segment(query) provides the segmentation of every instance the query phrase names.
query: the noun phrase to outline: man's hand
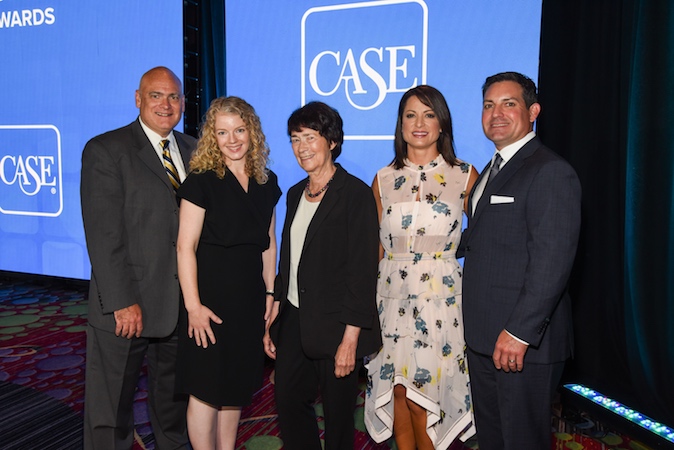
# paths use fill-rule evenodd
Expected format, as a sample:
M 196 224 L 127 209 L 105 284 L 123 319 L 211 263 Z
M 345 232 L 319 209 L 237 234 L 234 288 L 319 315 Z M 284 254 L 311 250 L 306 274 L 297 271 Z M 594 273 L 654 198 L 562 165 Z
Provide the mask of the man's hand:
M 134 304 L 130 306 L 119 310 L 114 311 L 114 316 L 116 324 L 115 334 L 129 339 L 136 337 L 140 337 L 143 329 L 142 314 L 142 310 L 138 304 Z
M 527 345 L 517 340 L 505 330 L 502 330 L 497 340 L 492 358 L 495 366 L 498 369 L 508 372 L 522 371 L 524 357 L 528 347 Z

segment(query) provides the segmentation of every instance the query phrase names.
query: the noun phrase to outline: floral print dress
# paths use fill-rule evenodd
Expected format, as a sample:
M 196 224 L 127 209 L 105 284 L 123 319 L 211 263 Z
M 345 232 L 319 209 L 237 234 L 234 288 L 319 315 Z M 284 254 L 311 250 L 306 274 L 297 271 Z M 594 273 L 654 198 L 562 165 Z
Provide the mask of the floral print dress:
M 440 156 L 424 166 L 416 166 L 407 161 L 406 166 L 398 171 L 389 165 L 377 173 L 382 209 L 380 237 L 385 253 L 379 265 L 377 304 L 383 339 L 383 349 L 367 364 L 368 384 L 366 393 L 365 420 L 368 431 L 375 441 L 382 442 L 393 434 L 393 388 L 397 383 L 406 387 L 407 397 L 427 410 L 427 432 L 437 449 L 447 448 L 459 435 L 463 441 L 473 434 L 471 405 L 462 318 L 461 299 L 462 269 L 456 259 L 455 254 L 462 228 L 463 201 L 471 169 L 470 165 L 462 162 L 452 167 Z

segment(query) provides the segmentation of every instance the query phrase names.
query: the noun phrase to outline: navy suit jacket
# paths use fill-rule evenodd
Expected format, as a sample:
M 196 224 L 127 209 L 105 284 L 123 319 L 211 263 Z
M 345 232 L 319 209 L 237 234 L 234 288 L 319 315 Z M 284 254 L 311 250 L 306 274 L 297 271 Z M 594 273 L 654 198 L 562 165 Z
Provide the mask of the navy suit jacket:
M 473 214 L 470 215 L 457 252 L 458 257 L 464 256 L 463 307 L 466 344 L 474 351 L 487 355 L 492 355 L 498 335 L 504 329 L 530 344 L 524 362 L 547 363 L 563 361 L 571 355 L 573 346 L 571 303 L 566 287 L 576 252 L 580 223 L 580 208 L 581 188 L 576 173 L 566 161 L 544 145 L 536 137 L 521 148 L 486 187 Z M 470 196 L 470 212 L 473 204 L 474 188 Z M 487 174 L 485 169 L 474 186 Z
M 143 316 L 143 337 L 165 337 L 173 332 L 177 324 L 180 299 L 180 290 L 177 273 L 176 241 L 178 230 L 178 207 L 173 189 L 161 160 L 137 120 L 126 126 L 95 137 L 86 144 L 82 157 L 81 192 L 82 212 L 88 251 L 92 267 L 89 301 L 88 321 L 94 327 L 112 332 L 115 328 L 114 311 L 136 304 L 140 305 Z M 173 131 L 186 169 L 188 168 L 190 155 L 196 144 L 195 138 Z
M 337 170 L 308 228 L 298 270 L 299 307 L 302 347 L 307 356 L 316 359 L 333 359 L 348 324 L 361 327 L 356 357 L 360 358 L 378 350 L 381 345 L 380 327 L 376 307 L 376 289 L 378 265 L 379 227 L 375 200 L 371 188 L 337 164 Z M 275 297 L 281 302 L 278 316 L 270 331 L 271 339 L 278 343 L 278 323 L 286 308 L 291 306 L 287 299 L 290 265 L 290 229 L 307 182 L 305 178 L 287 192 L 287 211 L 283 229 L 280 253 L 279 270 L 275 283 Z

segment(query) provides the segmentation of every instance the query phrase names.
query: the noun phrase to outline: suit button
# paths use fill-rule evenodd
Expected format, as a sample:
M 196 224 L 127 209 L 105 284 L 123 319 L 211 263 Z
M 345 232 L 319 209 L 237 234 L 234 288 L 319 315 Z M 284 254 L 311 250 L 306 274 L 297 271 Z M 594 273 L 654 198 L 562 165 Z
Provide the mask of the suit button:
M 306 292 L 306 289 L 302 288 L 301 288 L 299 292 L 303 294 L 304 293 Z
M 174 274 L 174 278 L 177 279 L 178 279 L 178 274 Z
M 469 247 L 468 245 L 465 249 L 465 251 L 470 251 L 471 249 L 470 245 Z

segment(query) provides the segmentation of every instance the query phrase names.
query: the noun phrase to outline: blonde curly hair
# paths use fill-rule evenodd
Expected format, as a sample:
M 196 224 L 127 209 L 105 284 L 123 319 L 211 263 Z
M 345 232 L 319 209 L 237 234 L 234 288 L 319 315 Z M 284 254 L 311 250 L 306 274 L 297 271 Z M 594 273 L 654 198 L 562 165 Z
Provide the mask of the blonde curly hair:
M 218 115 L 225 114 L 236 114 L 241 117 L 249 133 L 249 149 L 246 155 L 245 168 L 247 175 L 255 179 L 258 184 L 265 184 L 268 179 L 269 148 L 262 129 L 260 120 L 253 107 L 241 98 L 232 96 L 216 98 L 212 101 L 202 123 L 197 147 L 190 160 L 190 170 L 196 173 L 202 173 L 212 169 L 222 179 L 227 171 L 225 158 L 217 144 L 215 129 L 215 122 Z

